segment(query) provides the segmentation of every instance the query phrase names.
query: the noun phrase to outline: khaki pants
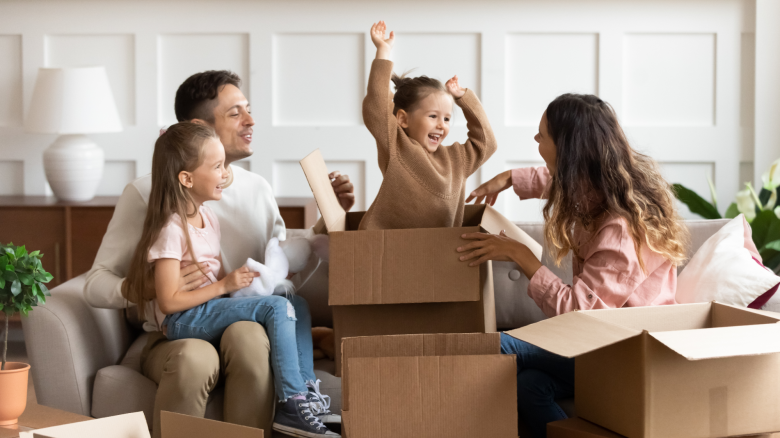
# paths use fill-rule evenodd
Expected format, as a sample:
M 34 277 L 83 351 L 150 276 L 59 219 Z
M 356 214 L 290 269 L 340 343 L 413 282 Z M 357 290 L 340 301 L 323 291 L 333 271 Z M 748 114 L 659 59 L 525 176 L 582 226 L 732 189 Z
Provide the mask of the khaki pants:
M 203 340 L 189 339 L 170 341 L 160 332 L 152 334 L 142 354 L 141 363 L 143 374 L 158 384 L 154 409 L 153 438 L 161 438 L 160 411 L 164 410 L 204 418 L 209 393 L 216 387 L 222 374 L 225 384 L 223 415 L 225 422 L 259 428 L 270 434 L 272 424 L 275 400 L 273 378 L 270 365 L 270 344 L 264 328 L 259 323 L 243 321 L 232 324 L 221 337 L 219 353 L 213 345 Z

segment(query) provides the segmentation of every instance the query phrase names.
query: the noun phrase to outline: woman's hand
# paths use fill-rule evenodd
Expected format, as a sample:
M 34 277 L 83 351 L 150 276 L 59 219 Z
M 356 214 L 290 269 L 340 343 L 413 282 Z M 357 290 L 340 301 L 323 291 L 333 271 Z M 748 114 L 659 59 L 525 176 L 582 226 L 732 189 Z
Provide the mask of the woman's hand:
M 480 204 L 484 202 L 494 207 L 494 205 L 500 192 L 505 190 L 512 186 L 511 170 L 509 170 L 499 174 L 487 182 L 481 185 L 469 195 L 465 202 L 467 203 L 476 198 L 475 204 Z
M 394 32 L 391 31 L 388 39 L 385 39 L 385 32 L 387 28 L 384 21 L 380 21 L 372 25 L 370 32 L 371 39 L 377 49 L 376 59 L 388 59 L 394 43 Z
M 445 85 L 447 89 L 454 98 L 458 98 L 462 97 L 465 93 L 466 89 L 462 88 L 459 84 L 457 74 L 447 81 Z
M 225 293 L 229 293 L 234 292 L 250 285 L 252 281 L 255 277 L 259 277 L 259 272 L 250 271 L 246 265 L 233 271 L 225 277 Z
M 470 233 L 460 236 L 464 239 L 474 241 L 457 248 L 458 253 L 467 253 L 460 257 L 460 261 L 470 261 L 469 266 L 476 266 L 489 260 L 502 261 L 513 261 L 522 269 L 527 278 L 531 278 L 542 265 L 530 249 L 525 245 L 507 236 L 503 230 L 497 235 L 482 233 Z

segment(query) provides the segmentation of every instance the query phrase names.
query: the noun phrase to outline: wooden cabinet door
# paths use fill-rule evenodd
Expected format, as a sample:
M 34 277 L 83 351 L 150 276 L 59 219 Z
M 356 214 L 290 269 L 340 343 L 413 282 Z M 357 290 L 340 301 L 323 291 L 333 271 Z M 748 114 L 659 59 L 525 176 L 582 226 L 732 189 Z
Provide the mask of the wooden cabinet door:
M 47 286 L 51 288 L 67 280 L 65 267 L 66 245 L 65 210 L 60 207 L 1 207 L 0 212 L 0 242 L 5 244 L 12 242 L 16 245 L 23 245 L 30 251 L 39 250 L 44 256 L 41 260 L 44 269 L 53 275 L 53 279 Z

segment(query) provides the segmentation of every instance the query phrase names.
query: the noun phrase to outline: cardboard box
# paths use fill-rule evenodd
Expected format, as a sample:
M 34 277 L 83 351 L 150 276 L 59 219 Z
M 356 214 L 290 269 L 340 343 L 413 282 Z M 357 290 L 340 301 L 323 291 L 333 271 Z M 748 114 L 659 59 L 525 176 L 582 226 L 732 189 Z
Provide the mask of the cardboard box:
M 20 433 L 20 438 L 149 438 L 150 436 L 147 423 L 143 411 L 127 414 L 41 429 Z M 259 429 L 169 412 L 161 411 L 161 426 L 162 438 L 219 438 L 223 437 L 244 438 L 264 438 L 263 430 Z
M 517 438 L 516 369 L 515 355 L 500 355 L 500 335 L 496 333 L 484 334 L 431 334 L 345 338 L 342 343 L 345 364 L 342 382 L 342 433 L 351 438 L 472 437 Z
M 622 435 L 632 438 L 676 438 L 736 436 L 780 431 L 780 324 L 780 314 L 755 311 L 714 302 L 694 304 L 572 312 L 508 332 L 512 336 L 566 357 L 575 357 L 575 403 L 578 416 Z
M 318 149 L 300 162 L 321 212 L 330 237 L 329 290 L 329 305 L 333 307 L 335 344 L 348 337 L 402 334 L 496 332 L 492 267 L 490 261 L 475 268 L 460 260 L 456 248 L 466 242 L 459 237 L 464 233 L 483 232 L 498 233 L 503 230 L 511 237 L 526 244 L 541 259 L 542 247 L 489 205 L 469 205 L 465 207 L 463 227 L 443 228 L 356 231 L 365 212 L 345 213 L 332 189 L 324 159 Z M 341 350 L 336 348 L 337 375 L 341 376 Z
M 615 433 L 580 418 L 571 418 L 555 422 L 547 424 L 547 438 L 625 438 L 624 436 Z M 770 434 L 749 435 L 744 438 L 780 438 L 780 434 L 770 433 Z

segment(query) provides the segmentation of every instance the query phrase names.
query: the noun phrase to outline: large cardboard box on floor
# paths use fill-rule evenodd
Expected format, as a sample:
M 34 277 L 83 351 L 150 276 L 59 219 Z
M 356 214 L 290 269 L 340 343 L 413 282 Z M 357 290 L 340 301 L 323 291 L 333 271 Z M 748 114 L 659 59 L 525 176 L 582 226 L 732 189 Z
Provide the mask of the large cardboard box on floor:
M 487 262 L 476 268 L 460 261 L 456 248 L 466 242 L 459 237 L 465 233 L 485 231 L 496 234 L 505 229 L 507 235 L 526 244 L 540 259 L 542 250 L 540 245 L 490 206 L 480 205 L 466 205 L 463 227 L 356 231 L 365 212 L 345 213 L 332 189 L 325 161 L 318 149 L 300 162 L 318 205 L 330 238 L 329 289 L 329 304 L 333 309 L 337 375 L 341 375 L 342 361 L 339 347 L 341 339 L 348 337 L 405 334 L 496 332 L 495 305 L 491 263 Z
M 712 302 L 708 303 L 572 312 L 508 332 L 512 336 L 566 357 L 575 357 L 575 403 L 578 416 L 628 438 L 686 438 L 739 436 L 780 431 L 780 315 Z
M 622 436 L 578 417 L 554 422 L 547 424 L 547 438 L 626 438 Z M 780 438 L 780 433 L 766 433 L 768 434 L 745 435 L 744 438 Z
M 383 336 L 345 338 L 341 345 L 344 361 L 342 384 L 342 433 L 349 438 L 476 437 L 517 438 L 516 371 L 515 355 L 500 355 L 500 335 L 496 333 L 484 334 L 434 334 Z
M 20 432 L 20 438 L 151 438 L 143 411 L 126 414 L 24 432 Z M 162 438 L 219 438 L 223 437 L 242 438 L 263 438 L 264 434 L 263 430 L 254 428 L 164 411 L 161 411 L 161 432 Z

